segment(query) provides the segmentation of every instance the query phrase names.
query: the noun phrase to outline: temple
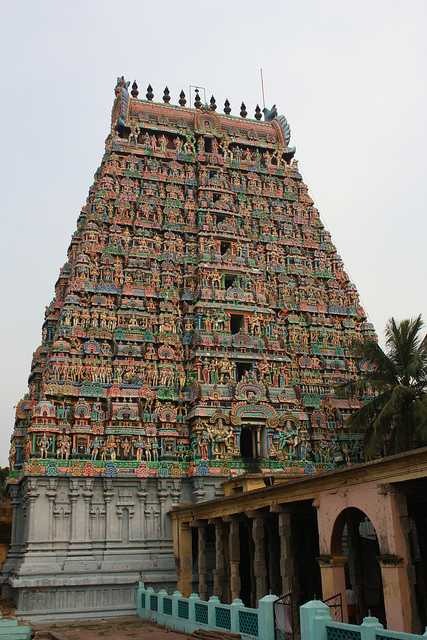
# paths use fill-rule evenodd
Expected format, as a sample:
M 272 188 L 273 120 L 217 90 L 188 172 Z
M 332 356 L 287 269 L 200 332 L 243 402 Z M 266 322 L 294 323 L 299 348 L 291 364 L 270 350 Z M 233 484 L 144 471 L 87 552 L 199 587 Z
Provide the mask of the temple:
M 228 100 L 220 115 L 214 97 L 205 105 L 196 89 L 192 108 L 182 91 L 175 107 L 166 88 L 161 102 L 156 102 L 150 85 L 144 98 L 122 78 L 118 79 L 104 156 L 83 207 L 42 328 L 42 342 L 33 355 L 28 394 L 18 404 L 10 452 L 11 496 L 14 509 L 12 542 L 2 575 L 3 591 L 15 598 L 19 614 L 32 618 L 65 615 L 108 615 L 112 603 L 124 613 L 134 611 L 134 587 L 138 578 L 157 587 L 173 587 L 177 581 L 169 511 L 183 503 L 196 503 L 222 496 L 224 480 L 250 473 L 269 484 L 361 461 L 361 438 L 346 428 L 346 417 L 361 404 L 359 399 L 339 399 L 334 389 L 354 377 L 364 365 L 352 356 L 352 342 L 374 335 L 357 295 L 300 174 L 287 120 L 274 109 L 256 109 L 252 120 L 242 102 L 239 117 L 232 116 Z

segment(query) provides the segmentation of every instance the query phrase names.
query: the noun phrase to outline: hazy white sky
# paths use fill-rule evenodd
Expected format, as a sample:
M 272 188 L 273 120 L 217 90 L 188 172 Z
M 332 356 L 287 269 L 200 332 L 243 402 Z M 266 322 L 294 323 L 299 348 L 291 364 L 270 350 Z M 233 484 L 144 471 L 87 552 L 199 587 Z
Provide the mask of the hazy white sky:
M 189 84 L 201 84 L 215 96 L 220 107 L 227 96 L 236 115 L 243 99 L 251 116 L 257 102 L 261 102 L 259 68 L 263 66 L 267 104 L 276 103 L 289 122 L 302 173 L 378 334 L 391 315 L 399 319 L 420 313 L 427 319 L 425 245 L 427 188 L 425 155 L 427 147 L 426 0 L 344 0 L 215 1 L 80 0 L 3 1 L 0 40 L 2 72 L 0 177 L 2 181 L 0 250 L 2 288 L 0 396 L 0 464 L 6 462 L 15 403 L 25 393 L 32 353 L 39 343 L 44 309 L 50 299 L 80 209 L 102 156 L 104 140 L 108 132 L 114 85 L 118 74 L 137 81 L 143 91 L 150 82 L 159 100 L 167 83 L 175 104 L 181 87 L 187 92 Z

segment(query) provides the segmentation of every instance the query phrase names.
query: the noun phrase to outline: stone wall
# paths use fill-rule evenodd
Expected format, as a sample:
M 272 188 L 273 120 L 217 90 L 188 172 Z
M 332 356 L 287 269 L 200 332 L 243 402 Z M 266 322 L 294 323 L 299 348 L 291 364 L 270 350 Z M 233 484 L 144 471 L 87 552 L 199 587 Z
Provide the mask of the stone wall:
M 172 535 L 168 512 L 176 504 L 212 498 L 219 493 L 218 482 L 210 479 L 200 488 L 197 479 L 149 479 L 53 478 L 29 477 L 11 488 L 13 519 L 11 546 L 1 574 L 4 595 L 13 597 L 17 606 L 17 615 L 30 619 L 54 619 L 64 617 L 95 617 L 133 613 L 135 609 L 135 585 L 140 579 L 150 586 L 173 588 L 176 583 L 176 572 L 172 546 Z

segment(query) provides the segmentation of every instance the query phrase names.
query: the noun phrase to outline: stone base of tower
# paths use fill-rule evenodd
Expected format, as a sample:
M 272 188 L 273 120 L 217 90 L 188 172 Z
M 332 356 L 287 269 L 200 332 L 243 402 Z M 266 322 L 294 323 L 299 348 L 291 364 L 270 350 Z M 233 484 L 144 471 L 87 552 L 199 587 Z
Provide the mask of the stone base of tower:
M 3 595 L 12 598 L 16 604 L 18 615 L 30 621 L 44 621 L 64 618 L 84 618 L 128 615 L 135 612 L 135 588 L 139 579 L 158 588 L 174 588 L 177 579 L 172 543 L 172 534 L 168 511 L 177 504 L 212 498 L 219 494 L 220 479 L 201 481 L 197 478 L 187 479 L 67 478 L 25 477 L 19 484 L 10 488 L 13 510 L 12 539 L 7 559 L 2 569 L 1 578 Z

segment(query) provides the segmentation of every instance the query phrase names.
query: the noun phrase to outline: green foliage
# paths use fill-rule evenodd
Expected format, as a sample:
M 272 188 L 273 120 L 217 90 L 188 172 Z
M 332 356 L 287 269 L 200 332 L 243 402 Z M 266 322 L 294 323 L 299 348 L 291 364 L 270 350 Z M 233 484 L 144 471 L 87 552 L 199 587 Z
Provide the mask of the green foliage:
M 427 443 L 427 338 L 421 339 L 423 324 L 421 315 L 416 318 L 403 320 L 398 324 L 392 317 L 387 323 L 385 332 L 386 344 L 385 352 L 374 340 L 358 343 L 355 347 L 355 353 L 364 363 L 365 371 L 360 378 L 343 386 L 347 396 L 361 396 L 367 398 L 362 407 L 350 417 L 348 424 L 353 431 L 365 433 L 365 453 L 367 458 L 398 453 Z

